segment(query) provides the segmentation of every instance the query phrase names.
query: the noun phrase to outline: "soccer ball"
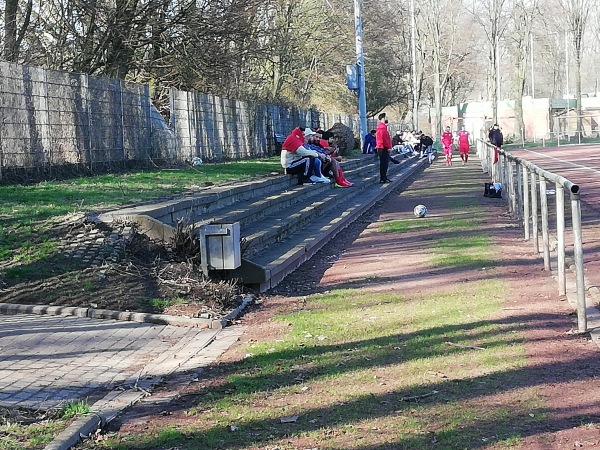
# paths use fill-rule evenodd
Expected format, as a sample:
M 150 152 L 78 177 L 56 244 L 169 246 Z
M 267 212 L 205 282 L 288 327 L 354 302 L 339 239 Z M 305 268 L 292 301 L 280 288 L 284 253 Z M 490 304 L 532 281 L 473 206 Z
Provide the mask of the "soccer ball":
M 427 213 L 427 209 L 424 205 L 420 204 L 421 205 L 417 205 L 414 209 L 414 213 L 415 217 L 417 217 L 421 218 L 425 217 Z

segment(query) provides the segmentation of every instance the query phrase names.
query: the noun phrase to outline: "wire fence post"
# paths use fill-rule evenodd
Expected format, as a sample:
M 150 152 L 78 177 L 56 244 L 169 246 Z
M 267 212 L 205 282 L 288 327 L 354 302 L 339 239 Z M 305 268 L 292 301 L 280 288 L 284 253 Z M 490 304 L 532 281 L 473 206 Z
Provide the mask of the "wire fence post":
M 555 181 L 556 199 L 556 222 L 557 244 L 557 276 L 559 288 L 559 296 L 566 296 L 565 247 L 565 216 L 564 211 L 565 207 L 564 192 L 564 188 L 561 183 Z
M 536 176 L 535 172 L 531 170 L 531 208 L 533 240 L 535 250 L 539 255 L 539 242 L 538 219 L 538 204 Z
M 544 176 L 540 175 L 539 178 L 540 190 L 541 212 L 543 252 L 544 269 L 547 271 L 551 271 L 550 258 L 549 241 L 548 218 L 548 204 L 547 195 L 546 180 Z
M 529 181 L 530 177 L 529 174 L 528 169 L 524 164 L 522 167 L 523 200 L 523 215 L 524 237 L 527 241 L 531 239 L 530 232 L 530 195 Z
M 586 301 L 585 296 L 585 285 L 583 267 L 583 250 L 582 239 L 581 212 L 580 197 L 579 193 L 571 193 L 572 223 L 574 243 L 574 253 L 576 277 L 577 301 L 578 331 L 582 333 L 587 331 Z

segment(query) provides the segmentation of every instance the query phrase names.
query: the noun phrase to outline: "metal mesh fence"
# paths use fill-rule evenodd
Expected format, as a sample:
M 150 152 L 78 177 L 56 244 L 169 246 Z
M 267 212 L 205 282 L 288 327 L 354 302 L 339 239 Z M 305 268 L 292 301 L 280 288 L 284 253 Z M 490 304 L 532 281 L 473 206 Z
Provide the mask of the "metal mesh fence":
M 116 169 L 154 159 L 188 163 L 197 155 L 209 161 L 262 157 L 276 154 L 277 136 L 285 136 L 297 126 L 329 129 L 336 121 L 345 124 L 358 134 L 359 124 L 358 116 L 321 112 L 314 110 L 221 98 L 208 94 L 171 90 L 170 124 L 165 121 L 151 103 L 148 86 L 118 80 L 64 72 L 0 62 L 0 181 L 10 181 L 15 173 L 37 173 L 44 179 L 48 173 L 65 169 L 101 171 Z
M 358 131 L 358 116 L 325 113 L 314 110 L 220 98 L 213 95 L 173 90 L 171 92 L 171 126 L 174 131 L 179 156 L 182 160 L 189 161 L 197 156 L 207 160 L 239 159 L 272 155 L 275 151 L 275 135 L 286 136 L 294 128 L 298 126 L 329 129 L 335 122 L 340 122 Z
M 2 123 L 0 130 L 0 168 L 5 172 L 9 169 L 45 169 L 75 165 L 93 168 L 95 164 L 105 166 L 122 165 L 126 160 L 145 160 L 152 150 L 151 139 L 150 100 L 147 86 L 124 82 L 117 80 L 48 70 L 0 62 L 0 94 L 2 101 L 0 116 Z

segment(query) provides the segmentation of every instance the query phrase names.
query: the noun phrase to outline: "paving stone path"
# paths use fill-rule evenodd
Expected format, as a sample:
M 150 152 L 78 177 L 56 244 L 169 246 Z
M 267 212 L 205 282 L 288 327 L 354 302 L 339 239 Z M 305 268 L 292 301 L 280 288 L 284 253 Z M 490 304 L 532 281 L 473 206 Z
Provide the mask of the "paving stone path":
M 99 320 L 69 316 L 20 315 L 0 317 L 2 325 L 0 329 L 0 405 L 10 407 L 46 408 L 55 407 L 70 401 L 97 399 L 113 389 L 136 389 L 140 381 L 154 381 L 171 373 L 198 366 L 198 361 L 193 360 L 201 350 L 214 340 L 219 330 L 180 327 L 108 320 Z

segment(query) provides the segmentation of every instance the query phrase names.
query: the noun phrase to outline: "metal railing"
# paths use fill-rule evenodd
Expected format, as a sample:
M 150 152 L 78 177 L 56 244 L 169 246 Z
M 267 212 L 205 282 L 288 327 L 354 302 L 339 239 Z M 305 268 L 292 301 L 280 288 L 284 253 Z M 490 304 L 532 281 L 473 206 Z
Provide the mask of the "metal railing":
M 559 295 L 566 296 L 566 261 L 565 226 L 565 189 L 569 194 L 571 206 L 571 223 L 573 242 L 573 254 L 576 282 L 578 330 L 581 334 L 587 331 L 587 325 L 581 217 L 580 187 L 564 177 L 545 170 L 524 159 L 513 156 L 507 151 L 499 150 L 495 164 L 495 148 L 490 143 L 477 140 L 477 153 L 481 160 L 484 172 L 490 174 L 492 181 L 501 183 L 510 212 L 522 220 L 525 240 L 533 240 L 534 249 L 543 256 L 544 269 L 551 272 L 549 210 L 547 182 L 554 182 L 556 212 L 555 219 L 557 275 Z M 542 247 L 540 252 L 540 230 L 542 235 Z

